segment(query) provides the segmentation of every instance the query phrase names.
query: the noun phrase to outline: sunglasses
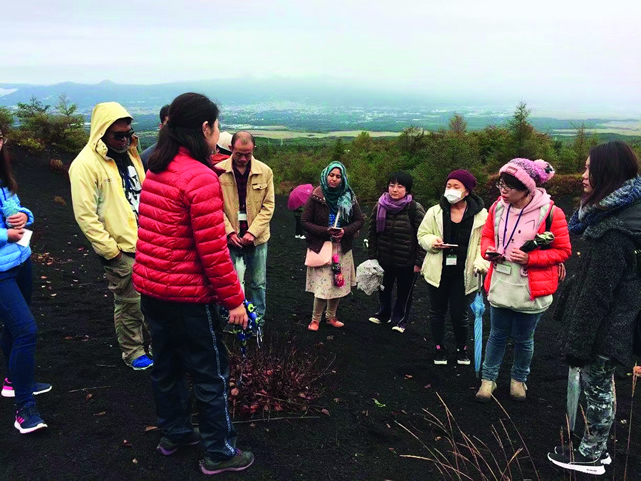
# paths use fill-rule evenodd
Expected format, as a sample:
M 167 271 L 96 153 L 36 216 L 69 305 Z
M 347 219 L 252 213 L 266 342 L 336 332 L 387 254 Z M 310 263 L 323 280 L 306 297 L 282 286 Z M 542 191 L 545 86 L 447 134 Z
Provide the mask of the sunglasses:
M 114 140 L 121 141 L 127 138 L 127 139 L 131 139 L 135 132 L 133 129 L 128 130 L 130 131 L 125 132 L 121 132 L 111 133 L 111 134 L 114 139 Z

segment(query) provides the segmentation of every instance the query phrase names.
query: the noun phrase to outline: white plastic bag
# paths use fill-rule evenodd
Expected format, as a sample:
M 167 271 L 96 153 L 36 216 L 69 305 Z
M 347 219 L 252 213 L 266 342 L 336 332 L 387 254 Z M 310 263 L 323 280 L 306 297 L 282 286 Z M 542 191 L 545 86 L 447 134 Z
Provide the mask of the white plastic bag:
M 362 263 L 357 267 L 356 276 L 357 287 L 363 291 L 368 295 L 370 295 L 379 289 L 382 289 L 382 283 L 384 271 L 377 260 L 374 259 L 368 260 Z

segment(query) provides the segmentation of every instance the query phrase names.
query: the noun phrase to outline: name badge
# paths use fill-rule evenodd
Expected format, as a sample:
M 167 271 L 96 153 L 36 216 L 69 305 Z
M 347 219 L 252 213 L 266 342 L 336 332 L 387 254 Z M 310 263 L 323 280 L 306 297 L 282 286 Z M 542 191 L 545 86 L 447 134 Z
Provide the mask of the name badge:
M 446 266 L 456 266 L 457 264 L 457 256 L 451 254 L 446 257 Z
M 496 264 L 495 269 L 495 271 L 503 274 L 510 275 L 511 273 L 511 267 L 510 265 L 502 264 Z
M 247 220 L 247 213 L 245 212 L 238 212 L 238 220 L 239 222 L 244 221 L 246 222 Z

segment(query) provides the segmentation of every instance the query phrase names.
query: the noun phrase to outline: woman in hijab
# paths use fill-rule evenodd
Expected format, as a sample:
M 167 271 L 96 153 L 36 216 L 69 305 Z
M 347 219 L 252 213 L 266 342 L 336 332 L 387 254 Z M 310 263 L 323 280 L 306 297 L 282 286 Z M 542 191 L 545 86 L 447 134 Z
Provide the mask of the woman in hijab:
M 364 221 L 362 213 L 349 183 L 345 167 L 342 163 L 334 161 L 330 163 L 322 172 L 320 178 L 320 186 L 315 189 L 305 205 L 301 220 L 304 229 L 307 233 L 306 241 L 309 254 L 320 254 L 326 241 L 331 242 L 331 260 L 329 264 L 316 267 L 308 267 L 307 272 L 306 291 L 314 293 L 314 303 L 312 319 L 307 328 L 312 331 L 318 331 L 323 310 L 326 310 L 326 323 L 341 329 L 345 324 L 337 319 L 336 314 L 340 298 L 349 294 L 356 278 L 352 253 L 352 245 L 355 234 L 363 227 Z

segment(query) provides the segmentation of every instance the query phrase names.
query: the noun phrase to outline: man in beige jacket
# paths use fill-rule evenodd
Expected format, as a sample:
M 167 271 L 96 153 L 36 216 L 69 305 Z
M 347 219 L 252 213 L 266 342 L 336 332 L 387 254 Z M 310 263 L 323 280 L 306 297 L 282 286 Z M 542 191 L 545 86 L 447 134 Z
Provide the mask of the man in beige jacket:
M 219 163 L 217 167 L 225 171 L 220 176 L 220 182 L 223 193 L 226 231 L 231 257 L 246 295 L 247 291 L 244 286 L 244 276 L 246 272 L 249 277 L 250 293 L 249 299 L 254 303 L 259 321 L 263 322 L 266 309 L 265 293 L 266 289 L 266 276 L 267 242 L 270 236 L 270 222 L 273 215 L 275 203 L 274 198 L 273 174 L 271 169 L 253 156 L 255 145 L 254 137 L 248 132 L 240 131 L 233 135 L 231 145 L 232 154 L 230 158 Z
M 132 274 L 138 227 L 138 208 L 142 182 L 145 177 L 143 166 L 137 151 L 137 138 L 131 128 L 132 116 L 117 102 L 98 103 L 92 112 L 89 142 L 72 162 L 69 171 L 74 215 L 81 230 L 90 242 L 104 267 L 110 290 L 114 296 L 114 321 L 116 333 L 124 362 L 135 370 L 143 370 L 152 366 L 153 362 L 145 353 L 143 335 L 144 318 L 140 306 L 140 295 L 133 287 Z

